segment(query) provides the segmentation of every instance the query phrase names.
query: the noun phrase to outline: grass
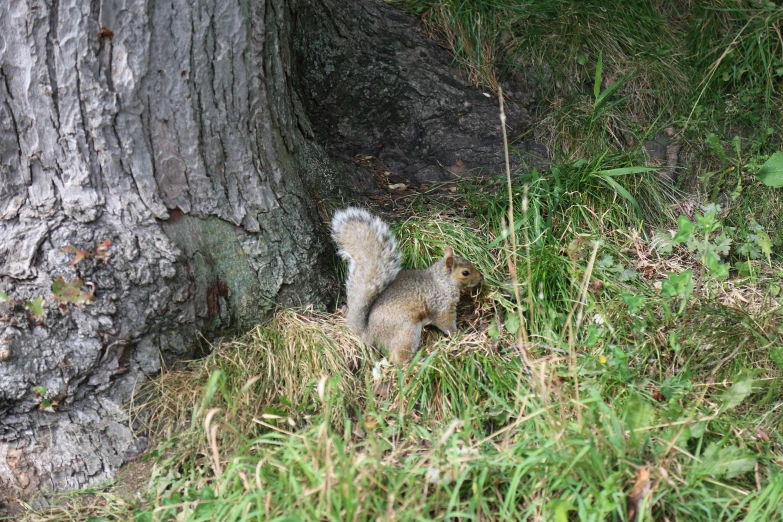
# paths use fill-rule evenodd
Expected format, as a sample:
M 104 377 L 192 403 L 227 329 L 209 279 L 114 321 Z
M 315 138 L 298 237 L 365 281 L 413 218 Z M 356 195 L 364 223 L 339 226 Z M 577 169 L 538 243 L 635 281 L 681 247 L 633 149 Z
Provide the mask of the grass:
M 447 40 L 474 81 L 491 87 L 527 81 L 539 96 L 538 137 L 548 142 L 553 159 L 546 172 L 524 168 L 509 174 L 509 187 L 499 180 L 461 180 L 447 203 L 421 196 L 394 227 L 408 267 L 424 268 L 440 257 L 446 244 L 473 261 L 485 276 L 485 285 L 458 306 L 460 333 L 450 339 L 428 329 L 415 359 L 404 369 L 386 364 L 383 353 L 363 347 L 335 314 L 280 309 L 272 319 L 183 369 L 153 380 L 152 399 L 133 412 L 155 431 L 156 447 L 144 457 L 148 468 L 138 495 L 123 492 L 123 481 L 61 496 L 55 508 L 25 511 L 23 520 L 481 520 L 776 520 L 783 517 L 783 310 L 781 300 L 781 192 L 757 181 L 758 168 L 781 144 L 780 6 L 743 0 L 703 3 L 637 1 L 632 3 L 487 0 L 408 0 L 401 4 Z M 688 161 L 677 188 L 660 176 L 640 144 L 671 125 Z M 711 202 L 721 203 L 713 228 L 699 229 Z M 508 233 L 510 193 L 515 234 Z M 685 220 L 699 231 L 687 237 Z
M 450 339 L 429 330 L 415 359 L 404 369 L 384 364 L 381 352 L 366 349 L 331 315 L 305 310 L 280 310 L 273 319 L 181 371 L 168 373 L 154 381 L 157 399 L 145 405 L 161 441 L 147 457 L 152 475 L 145 495 L 120 497 L 112 485 L 65 497 L 57 509 L 25 512 L 25 520 L 211 520 L 628 520 L 632 508 L 648 520 L 772 520 L 780 517 L 783 500 L 783 401 L 783 358 L 779 304 L 773 288 L 783 268 L 776 261 L 753 260 L 756 275 L 715 279 L 706 271 L 697 291 L 686 297 L 684 311 L 677 312 L 682 295 L 664 296 L 659 288 L 669 272 L 698 271 L 701 256 L 682 245 L 658 252 L 630 202 L 586 174 L 558 200 L 538 172 L 518 172 L 512 179 L 520 254 L 531 248 L 518 267 L 531 350 L 529 363 L 519 356 L 517 338 L 520 327 L 501 239 L 504 189 L 492 181 L 464 183 L 461 210 L 440 207 L 436 216 L 417 211 L 396 225 L 407 266 L 425 266 L 439 257 L 445 244 L 475 261 L 487 278 L 483 291 L 460 305 L 460 334 Z M 607 162 L 587 168 L 566 163 L 556 168 L 601 172 L 616 166 Z M 584 281 L 588 282 L 582 313 L 573 313 Z M 723 257 L 729 263 L 743 262 L 733 251 Z M 595 262 L 590 257 L 595 240 L 601 240 Z M 534 288 L 525 282 L 528 261 Z M 520 203 L 527 186 L 528 208 Z
M 753 0 L 727 0 L 700 2 L 638 0 L 631 2 L 544 0 L 397 0 L 392 3 L 422 19 L 432 35 L 453 49 L 456 62 L 466 70 L 472 83 L 496 90 L 499 86 L 537 113 L 537 122 L 523 139 L 535 138 L 547 144 L 552 156 L 563 155 L 571 161 L 599 156 L 607 151 L 622 152 L 635 149 L 667 128 L 675 132 L 686 156 L 702 154 L 706 135 L 715 132 L 728 149 L 736 133 L 762 145 L 757 153 L 764 157 L 779 149 L 783 138 L 783 98 L 781 90 L 783 75 L 783 7 L 777 2 L 757 2 Z M 593 94 L 595 73 L 601 63 L 601 90 L 621 82 L 609 105 L 596 112 Z M 698 168 L 689 170 L 687 179 L 697 179 L 704 171 Z

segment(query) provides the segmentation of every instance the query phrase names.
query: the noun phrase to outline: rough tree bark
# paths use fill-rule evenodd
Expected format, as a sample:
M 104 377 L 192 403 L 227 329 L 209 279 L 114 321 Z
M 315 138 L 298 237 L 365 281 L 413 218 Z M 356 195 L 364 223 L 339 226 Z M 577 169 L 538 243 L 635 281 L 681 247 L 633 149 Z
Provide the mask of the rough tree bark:
M 413 22 L 373 0 L 205 0 L 197 3 L 184 0 L 6 0 L 0 4 L 0 289 L 13 300 L 0 306 L 0 498 L 47 489 L 75 488 L 111 478 L 122 463 L 145 449 L 147 440 L 135 434 L 126 409 L 140 383 L 174 361 L 192 356 L 195 332 L 258 321 L 273 303 L 328 306 L 336 284 L 330 266 L 331 247 L 322 228 L 314 199 L 335 195 L 340 187 L 355 183 L 357 170 L 346 159 L 357 153 L 378 155 L 392 169 L 417 179 L 443 179 L 444 168 L 499 165 L 499 130 L 494 102 L 454 79 L 446 52 L 422 38 Z M 82 279 L 81 291 L 93 294 L 90 302 L 57 307 L 51 285 L 60 276 L 66 282 Z M 75 254 L 65 249 L 90 250 L 109 238 L 109 263 L 91 255 L 71 267 Z M 41 319 L 24 307 L 37 297 L 48 299 Z M 43 386 L 56 406 L 44 412 L 35 386 Z M 527 125 L 525 110 L 512 109 L 512 128 Z

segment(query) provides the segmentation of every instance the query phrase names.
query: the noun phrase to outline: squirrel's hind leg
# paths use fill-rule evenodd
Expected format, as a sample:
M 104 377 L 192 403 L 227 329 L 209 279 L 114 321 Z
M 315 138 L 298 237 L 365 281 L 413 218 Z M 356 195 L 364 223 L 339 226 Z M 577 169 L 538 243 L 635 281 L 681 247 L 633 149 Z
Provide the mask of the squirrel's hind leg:
M 398 365 L 401 365 L 408 361 L 418 347 L 421 339 L 422 323 L 419 322 L 415 323 L 409 323 L 399 328 L 391 341 L 386 346 L 389 352 L 389 356 L 392 362 Z

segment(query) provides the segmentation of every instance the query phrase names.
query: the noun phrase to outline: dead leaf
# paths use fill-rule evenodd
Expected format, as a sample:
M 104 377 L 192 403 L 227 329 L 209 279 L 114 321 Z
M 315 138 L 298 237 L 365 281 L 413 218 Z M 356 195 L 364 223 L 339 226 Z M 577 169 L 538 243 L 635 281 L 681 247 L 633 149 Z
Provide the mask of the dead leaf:
M 81 261 L 88 257 L 89 253 L 85 250 L 78 250 L 75 256 L 71 262 L 69 266 L 70 269 L 72 269 Z
M 383 399 L 387 399 L 389 395 L 390 391 L 390 382 L 376 382 L 373 386 L 372 391 L 374 396 Z
M 102 27 L 98 34 L 98 41 L 100 42 L 103 38 L 112 39 L 114 35 L 113 31 L 105 27 Z
M 645 466 L 639 469 L 635 484 L 628 496 L 627 501 L 627 520 L 630 522 L 635 522 L 640 511 L 641 505 L 650 490 L 650 476 Z
M 458 176 L 462 176 L 467 172 L 467 168 L 462 160 L 457 160 L 452 166 L 448 168 L 451 173 Z
M 105 239 L 102 243 L 98 245 L 93 253 L 93 256 L 98 259 L 102 259 L 104 262 L 104 264 L 108 264 L 109 258 L 109 248 L 111 244 L 111 239 Z
M 604 285 L 604 282 L 600 280 L 595 280 L 591 281 L 589 286 L 591 290 L 595 291 L 599 291 L 603 289 Z

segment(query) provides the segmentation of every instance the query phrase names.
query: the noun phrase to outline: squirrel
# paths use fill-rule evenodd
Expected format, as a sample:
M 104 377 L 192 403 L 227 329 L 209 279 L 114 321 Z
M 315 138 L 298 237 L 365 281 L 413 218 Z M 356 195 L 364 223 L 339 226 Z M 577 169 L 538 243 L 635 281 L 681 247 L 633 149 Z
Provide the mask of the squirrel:
M 363 209 L 351 207 L 334 213 L 332 221 L 332 237 L 339 248 L 338 255 L 348 262 L 348 277 L 346 283 L 348 327 L 367 343 L 375 346 L 382 345 L 388 352 L 393 363 L 402 364 L 416 351 L 420 342 L 422 326 L 432 324 L 448 335 L 456 331 L 456 307 L 463 289 L 475 287 L 483 281 L 482 276 L 472 263 L 455 255 L 451 246 L 444 247 L 444 257 L 425 270 L 401 270 L 401 256 L 395 239 L 388 225 L 378 217 Z

